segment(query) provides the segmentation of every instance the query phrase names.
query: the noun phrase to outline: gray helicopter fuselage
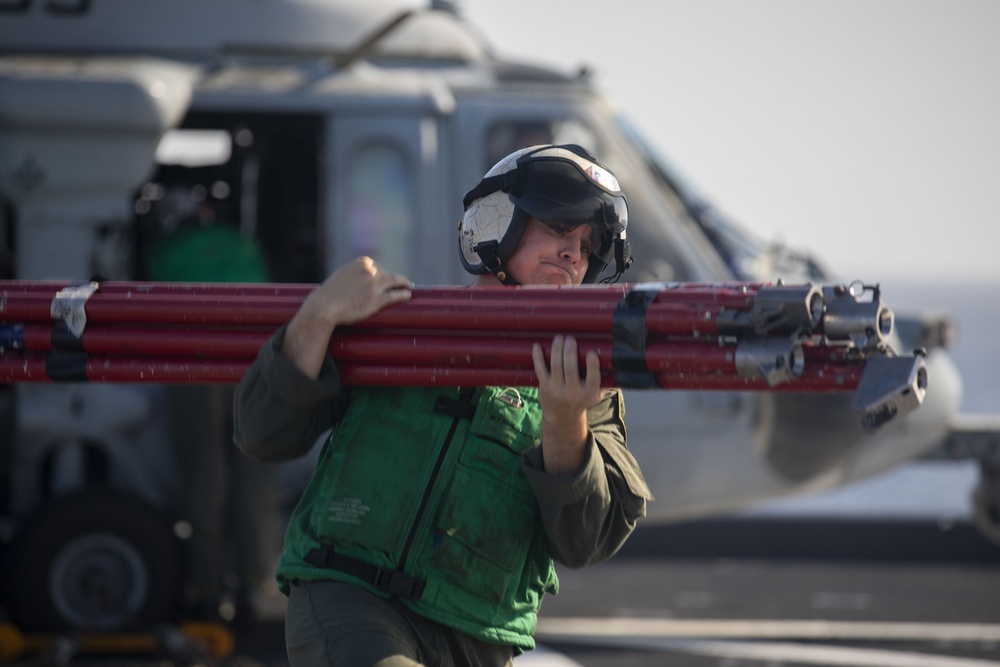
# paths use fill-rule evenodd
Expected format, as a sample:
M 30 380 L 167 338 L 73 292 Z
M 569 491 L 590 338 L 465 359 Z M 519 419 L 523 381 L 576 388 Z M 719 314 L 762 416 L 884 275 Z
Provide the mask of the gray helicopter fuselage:
M 8 234 L 17 237 L 6 267 L 8 277 L 30 279 L 145 278 L 148 244 L 179 218 L 206 208 L 259 243 L 275 282 L 317 282 L 343 262 L 364 253 L 422 285 L 468 283 L 458 258 L 456 233 L 463 195 L 497 159 L 523 145 L 552 142 L 584 144 L 616 173 L 628 197 L 634 265 L 624 278 L 627 282 L 765 280 L 832 282 L 834 277 L 806 258 L 775 254 L 749 232 L 719 217 L 708 219 L 584 75 L 569 76 L 545 67 L 497 60 L 479 34 L 450 12 L 402 10 L 388 3 L 226 2 L 137 3 L 118 0 L 96 0 L 57 16 L 38 2 L 0 16 L 0 191 Z M 767 499 L 842 485 L 924 455 L 944 441 L 960 400 L 961 382 L 944 348 L 930 348 L 926 361 L 930 383 L 923 407 L 872 435 L 864 433 L 847 394 L 798 395 L 761 392 L 627 391 L 628 442 L 654 493 L 648 521 L 676 521 L 730 512 Z M 49 495 L 88 483 L 79 467 L 81 447 L 102 450 L 110 462 L 112 483 L 160 507 L 177 501 L 180 471 L 171 462 L 162 399 L 154 386 L 17 386 L 14 450 L 19 469 L 10 482 L 10 514 L 24 517 Z M 909 340 L 898 344 L 905 350 L 926 342 Z

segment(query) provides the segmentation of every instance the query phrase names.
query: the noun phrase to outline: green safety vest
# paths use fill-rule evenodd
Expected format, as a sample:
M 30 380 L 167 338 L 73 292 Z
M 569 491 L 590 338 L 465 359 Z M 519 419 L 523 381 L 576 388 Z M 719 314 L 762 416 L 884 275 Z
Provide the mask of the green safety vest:
M 489 387 L 461 392 L 456 388 L 368 388 L 352 390 L 348 413 L 324 445 L 315 472 L 291 518 L 277 578 L 286 594 L 291 581 L 335 580 L 357 583 L 382 596 L 396 595 L 416 613 L 485 641 L 530 649 L 543 594 L 558 591 L 557 575 L 548 552 L 537 501 L 521 466 L 521 454 L 539 445 L 541 414 L 536 388 Z

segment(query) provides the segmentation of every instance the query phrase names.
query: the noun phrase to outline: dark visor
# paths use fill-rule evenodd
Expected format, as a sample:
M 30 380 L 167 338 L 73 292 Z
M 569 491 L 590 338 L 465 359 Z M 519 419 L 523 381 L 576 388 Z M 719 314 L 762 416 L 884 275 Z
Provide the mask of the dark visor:
M 532 156 L 527 160 L 519 163 L 517 179 L 510 191 L 510 200 L 529 215 L 543 222 L 574 223 L 591 223 L 597 225 L 603 235 L 609 232 L 613 236 L 624 231 L 627 226 L 628 215 L 625 197 L 620 192 L 609 192 L 586 174 L 574 163 L 559 157 L 554 158 Z

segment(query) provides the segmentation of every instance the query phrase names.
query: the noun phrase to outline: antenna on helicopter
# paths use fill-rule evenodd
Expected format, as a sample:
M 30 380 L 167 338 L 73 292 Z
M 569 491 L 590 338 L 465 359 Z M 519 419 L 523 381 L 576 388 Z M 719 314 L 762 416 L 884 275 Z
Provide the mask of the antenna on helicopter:
M 456 16 L 462 16 L 461 3 L 457 0 L 430 0 L 430 8 L 433 10 L 438 10 L 450 13 Z

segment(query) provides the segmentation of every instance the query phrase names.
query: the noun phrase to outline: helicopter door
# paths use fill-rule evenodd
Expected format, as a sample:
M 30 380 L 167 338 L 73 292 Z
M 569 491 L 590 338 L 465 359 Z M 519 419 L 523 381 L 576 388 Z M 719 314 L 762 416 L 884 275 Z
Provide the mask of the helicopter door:
M 455 216 L 455 205 L 446 195 L 445 179 L 449 171 L 442 145 L 443 136 L 437 118 L 420 114 L 411 116 L 368 117 L 339 116 L 329 119 L 329 160 L 324 191 L 330 194 L 325 204 L 327 269 L 331 270 L 358 256 L 368 255 L 390 270 L 400 273 L 421 284 L 447 284 L 458 279 L 458 263 L 455 255 L 454 224 L 448 219 Z

